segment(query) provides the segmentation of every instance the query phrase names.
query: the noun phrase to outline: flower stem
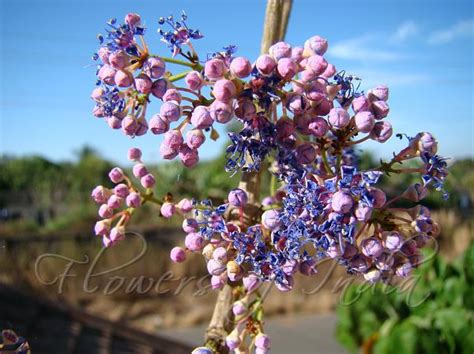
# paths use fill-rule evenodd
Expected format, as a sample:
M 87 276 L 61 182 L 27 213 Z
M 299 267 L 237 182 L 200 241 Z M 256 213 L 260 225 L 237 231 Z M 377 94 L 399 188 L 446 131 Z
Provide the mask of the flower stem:
M 167 57 L 160 57 L 162 60 L 166 62 L 189 67 L 193 68 L 197 67 L 195 63 L 191 63 L 183 60 Z
M 176 75 L 170 76 L 168 80 L 171 82 L 173 82 L 178 81 L 182 79 L 190 72 L 191 72 L 190 70 L 188 71 L 186 71 Z

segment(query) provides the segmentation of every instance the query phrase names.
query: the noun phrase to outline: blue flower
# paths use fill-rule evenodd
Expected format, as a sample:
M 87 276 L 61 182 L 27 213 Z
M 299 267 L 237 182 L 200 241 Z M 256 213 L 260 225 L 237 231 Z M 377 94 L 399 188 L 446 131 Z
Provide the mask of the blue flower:
M 186 22 L 187 16 L 183 10 L 180 21 L 175 21 L 171 15 L 166 18 L 161 17 L 158 21 L 160 25 L 168 24 L 172 29 L 168 31 L 164 31 L 161 27 L 158 31 L 162 38 L 161 39 L 162 42 L 166 43 L 171 50 L 174 56 L 181 53 L 181 46 L 184 44 L 188 44 L 191 39 L 199 39 L 204 37 L 199 30 L 194 30 L 189 27 Z

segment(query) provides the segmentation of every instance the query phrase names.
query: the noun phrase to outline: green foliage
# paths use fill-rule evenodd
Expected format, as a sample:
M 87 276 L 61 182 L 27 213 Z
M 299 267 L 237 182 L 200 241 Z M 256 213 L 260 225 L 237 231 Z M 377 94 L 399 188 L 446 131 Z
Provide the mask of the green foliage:
M 473 242 L 463 256 L 449 264 L 438 255 L 433 257 L 416 270 L 411 281 L 400 284 L 396 287 L 385 285 L 353 285 L 348 288 L 342 301 L 337 310 L 338 314 L 337 337 L 342 344 L 355 353 L 361 347 L 365 353 L 391 354 L 439 353 L 472 353 L 474 349 L 474 244 Z

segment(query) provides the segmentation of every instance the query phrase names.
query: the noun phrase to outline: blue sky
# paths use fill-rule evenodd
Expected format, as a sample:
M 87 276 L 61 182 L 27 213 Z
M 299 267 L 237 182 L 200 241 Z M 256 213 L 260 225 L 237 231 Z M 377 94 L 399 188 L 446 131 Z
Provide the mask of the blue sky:
M 112 1 L 68 0 L 1 0 L 1 55 L 0 59 L 1 95 L 0 152 L 17 155 L 40 154 L 57 161 L 73 158 L 75 151 L 85 144 L 93 146 L 109 159 L 123 163 L 129 146 L 143 147 L 146 160 L 157 160 L 160 137 L 150 135 L 131 140 L 118 131 L 113 131 L 102 121 L 91 116 L 92 102 L 88 97 L 94 85 L 95 70 L 90 57 L 97 47 L 96 34 L 103 30 L 106 20 L 115 16 L 121 20 L 126 13 L 132 11 L 141 14 L 148 28 L 147 40 L 156 54 L 169 54 L 155 33 L 158 17 L 187 11 L 191 25 L 200 29 L 206 37 L 195 43 L 200 53 L 216 52 L 228 44 L 237 44 L 240 54 L 252 59 L 258 56 L 265 2 L 260 0 L 212 1 L 116 0 Z M 286 40 L 293 45 L 302 45 L 305 39 L 316 34 L 328 38 L 330 47 L 327 57 L 337 67 L 363 78 L 362 88 L 366 89 L 381 82 L 390 86 L 391 121 L 396 131 L 413 135 L 422 130 L 433 132 L 440 142 L 440 154 L 456 158 L 474 156 L 473 67 L 474 14 L 471 1 L 448 0 L 348 1 L 331 2 L 295 0 Z M 379 156 L 387 156 L 403 144 L 394 138 L 392 143 L 382 144 L 371 143 L 367 146 Z M 215 156 L 227 142 L 223 135 L 217 144 L 210 144 L 201 151 L 204 158 Z

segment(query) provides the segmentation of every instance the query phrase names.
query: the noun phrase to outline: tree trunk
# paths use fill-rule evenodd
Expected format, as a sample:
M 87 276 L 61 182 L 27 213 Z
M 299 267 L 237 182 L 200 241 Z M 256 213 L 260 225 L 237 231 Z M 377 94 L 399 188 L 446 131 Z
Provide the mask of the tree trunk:
M 219 354 L 224 354 L 229 352 L 225 344 L 225 338 L 231 329 L 230 327 L 233 318 L 231 308 L 233 301 L 233 290 L 232 286 L 227 284 L 219 291 L 213 314 L 205 335 L 205 342 L 210 343 L 217 349 Z M 266 10 L 263 34 L 261 45 L 261 54 L 266 53 L 271 45 L 279 41 L 284 39 L 291 9 L 292 0 L 268 0 Z M 260 195 L 261 178 L 263 167 L 257 172 L 243 173 L 238 187 L 247 192 L 249 208 L 246 208 L 245 213 L 252 213 L 252 211 L 257 210 L 256 205 L 259 203 Z M 245 220 L 250 220 L 254 218 L 252 215 L 245 215 Z

